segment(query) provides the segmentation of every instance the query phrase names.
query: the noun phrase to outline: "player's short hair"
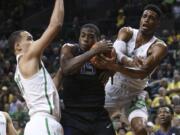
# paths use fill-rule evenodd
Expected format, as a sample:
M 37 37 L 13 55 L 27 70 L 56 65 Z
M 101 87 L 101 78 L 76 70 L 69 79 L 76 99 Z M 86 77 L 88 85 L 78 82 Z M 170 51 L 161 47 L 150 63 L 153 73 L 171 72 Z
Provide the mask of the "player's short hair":
M 98 39 L 100 39 L 100 30 L 97 25 L 90 23 L 86 24 L 85 24 L 81 27 L 80 31 L 84 28 L 90 28 L 95 30 L 95 33 Z
M 159 106 L 158 108 L 158 112 L 156 113 L 158 113 L 160 108 L 169 108 L 171 114 L 172 114 L 173 116 L 174 112 L 173 108 L 169 105 L 162 105 L 164 106 Z
M 147 4 L 149 5 L 145 6 L 143 11 L 148 10 L 150 10 L 156 12 L 156 13 L 160 19 L 160 16 L 161 18 L 162 13 L 161 9 L 157 6 L 153 4 Z
M 17 41 L 20 40 L 21 36 L 20 33 L 25 31 L 23 30 L 19 30 L 14 32 L 9 36 L 8 43 L 8 45 L 14 49 L 14 46 Z

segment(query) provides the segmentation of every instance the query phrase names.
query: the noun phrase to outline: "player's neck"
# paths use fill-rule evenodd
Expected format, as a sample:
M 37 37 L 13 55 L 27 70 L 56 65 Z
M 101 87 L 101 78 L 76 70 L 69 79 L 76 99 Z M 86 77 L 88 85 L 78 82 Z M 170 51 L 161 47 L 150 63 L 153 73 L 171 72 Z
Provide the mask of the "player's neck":
M 162 132 L 168 132 L 171 127 L 171 123 L 166 123 L 162 125 L 161 124 L 160 128 Z
M 20 51 L 15 53 L 16 56 L 24 54 L 24 52 Z
M 145 34 L 139 31 L 137 35 L 137 39 L 136 40 L 139 44 L 143 44 L 148 42 L 153 36 L 153 34 Z

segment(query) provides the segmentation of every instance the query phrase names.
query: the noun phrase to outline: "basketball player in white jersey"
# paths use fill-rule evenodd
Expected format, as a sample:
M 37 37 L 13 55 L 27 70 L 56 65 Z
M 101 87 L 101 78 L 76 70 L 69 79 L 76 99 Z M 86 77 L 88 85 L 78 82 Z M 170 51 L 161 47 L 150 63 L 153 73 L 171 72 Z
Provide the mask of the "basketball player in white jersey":
M 41 60 L 42 55 L 46 47 L 48 47 L 59 31 L 62 26 L 63 22 L 64 14 L 64 5 L 63 0 L 56 0 L 53 12 L 51 17 L 50 22 L 46 30 L 38 40 L 34 41 L 32 35 L 28 32 L 23 30 L 12 33 L 9 39 L 9 44 L 15 47 L 14 49 L 17 61 L 17 64 L 15 76 L 15 80 L 26 102 L 27 106 L 29 110 L 30 120 L 26 125 L 24 133 L 26 135 L 51 135 L 49 134 L 58 135 L 63 135 L 63 131 L 61 126 L 59 123 L 60 116 L 59 103 L 59 98 L 57 90 L 55 84 L 52 79 L 49 73 L 48 73 Z M 59 68 L 58 74 L 60 74 L 60 70 Z M 59 75 L 54 76 L 58 77 Z M 57 80 L 57 78 L 54 79 Z
M 13 125 L 13 123 L 8 113 L 0 111 L 0 135 L 17 135 L 17 133 Z
M 114 63 L 107 58 L 101 58 L 99 64 L 101 67 L 105 67 L 111 71 L 114 71 L 115 73 L 113 77 L 113 84 L 111 83 L 111 79 L 109 79 L 105 87 L 106 93 L 106 101 L 105 105 L 110 111 L 114 110 L 124 108 L 128 115 L 128 119 L 131 124 L 133 130 L 136 135 L 147 135 L 145 128 L 145 122 L 148 117 L 145 101 L 145 94 L 143 90 L 146 86 L 148 82 L 148 79 L 150 75 L 155 69 L 167 53 L 167 47 L 165 43 L 154 36 L 155 31 L 158 26 L 160 22 L 160 18 L 161 12 L 159 8 L 154 5 L 147 5 L 144 9 L 140 22 L 140 29 L 134 29 L 129 27 L 125 27 L 120 30 L 118 34 L 117 40 L 115 41 L 113 46 L 117 54 L 117 63 Z

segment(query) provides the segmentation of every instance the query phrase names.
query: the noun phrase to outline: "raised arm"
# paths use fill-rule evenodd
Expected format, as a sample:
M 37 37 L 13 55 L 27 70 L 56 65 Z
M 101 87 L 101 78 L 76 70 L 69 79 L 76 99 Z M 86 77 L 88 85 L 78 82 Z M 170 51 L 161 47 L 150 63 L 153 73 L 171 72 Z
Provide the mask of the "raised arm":
M 37 40 L 33 42 L 33 44 L 30 48 L 28 52 L 28 56 L 31 58 L 32 57 L 40 57 L 45 48 L 50 44 L 55 37 L 59 31 L 63 24 L 64 14 L 64 4 L 63 0 L 56 0 L 55 3 L 54 9 L 51 16 L 50 22 L 47 28 L 40 38 L 40 39 Z
M 19 59 L 19 64 L 21 72 L 25 78 L 29 78 L 30 77 L 39 71 L 40 67 L 41 67 L 40 64 L 41 57 L 44 50 L 52 41 L 54 39 L 63 23 L 64 13 L 64 7 L 63 0 L 56 0 L 53 12 L 48 27 L 40 38 L 41 39 L 39 39 L 35 41 L 32 40 L 32 37 L 29 35 L 27 38 L 31 37 L 29 42 L 29 38 L 28 40 L 28 43 L 29 47 L 25 53 L 24 53 L 22 58 Z
M 8 113 L 4 112 L 3 113 L 6 119 L 7 123 L 7 135 L 18 135 L 13 125 L 13 123 Z

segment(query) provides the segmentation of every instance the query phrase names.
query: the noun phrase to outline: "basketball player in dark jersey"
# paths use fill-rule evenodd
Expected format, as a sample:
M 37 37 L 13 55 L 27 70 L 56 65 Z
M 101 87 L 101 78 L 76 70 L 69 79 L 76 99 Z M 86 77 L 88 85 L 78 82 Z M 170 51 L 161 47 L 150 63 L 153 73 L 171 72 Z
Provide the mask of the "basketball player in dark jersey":
M 113 130 L 112 124 L 107 112 L 104 108 L 105 93 L 104 89 L 104 85 L 99 78 L 102 71 L 97 69 L 90 63 L 90 59 L 97 54 L 103 53 L 111 50 L 113 45 L 106 41 L 98 41 L 100 34 L 99 28 L 93 24 L 86 24 L 82 26 L 80 31 L 79 44 L 66 44 L 62 47 L 61 52 L 61 65 L 63 76 L 62 85 L 63 83 L 63 97 L 65 108 L 62 112 L 62 123 L 64 130 L 64 135 L 115 135 L 114 128 Z M 89 49 L 93 46 L 94 45 L 93 49 Z

